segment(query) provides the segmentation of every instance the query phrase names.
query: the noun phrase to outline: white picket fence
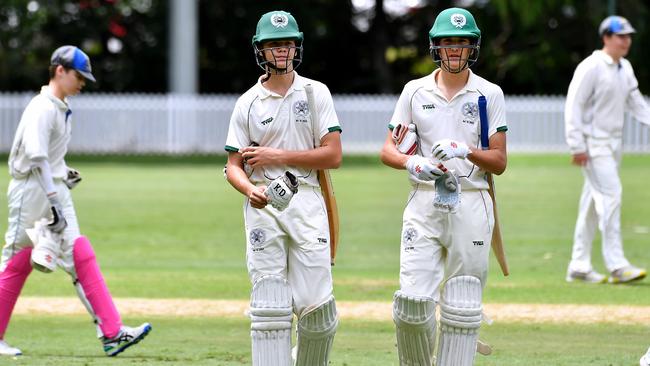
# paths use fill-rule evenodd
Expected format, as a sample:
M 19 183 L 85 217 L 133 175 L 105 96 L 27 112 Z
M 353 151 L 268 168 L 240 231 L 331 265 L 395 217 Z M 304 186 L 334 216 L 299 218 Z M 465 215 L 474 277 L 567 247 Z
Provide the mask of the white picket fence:
M 200 95 L 196 96 L 129 94 L 87 94 L 71 98 L 74 121 L 73 134 L 70 151 L 76 153 L 147 154 L 151 153 L 174 154 L 196 154 L 223 153 L 230 115 L 234 106 L 237 95 Z M 508 151 L 547 152 L 565 152 L 563 116 L 564 96 L 506 96 L 508 128 Z M 344 153 L 374 154 L 380 150 L 385 138 L 388 124 L 398 96 L 394 95 L 334 95 L 334 103 L 343 128 L 342 141 Z M 0 93 L 0 152 L 8 152 L 22 111 L 34 94 L 28 93 Z M 624 145 L 627 152 L 650 152 L 650 129 L 630 119 L 624 131 Z

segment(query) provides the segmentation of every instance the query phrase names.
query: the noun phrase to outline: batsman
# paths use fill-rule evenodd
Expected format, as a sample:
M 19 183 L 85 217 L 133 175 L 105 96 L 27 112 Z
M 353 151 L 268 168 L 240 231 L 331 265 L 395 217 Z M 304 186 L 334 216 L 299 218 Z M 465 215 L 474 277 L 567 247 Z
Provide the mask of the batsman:
M 258 22 L 252 44 L 257 63 L 264 72 L 256 84 L 238 99 L 231 117 L 225 149 L 228 153 L 226 176 L 231 185 L 246 197 L 243 208 L 247 243 L 247 267 L 252 286 L 250 308 L 252 348 L 252 365 L 257 366 L 327 366 L 338 320 L 333 290 L 330 260 L 330 238 L 326 205 L 317 177 L 317 170 L 338 168 L 342 158 L 340 135 L 341 130 L 329 89 L 324 84 L 298 75 L 295 70 L 302 62 L 303 36 L 293 15 L 283 11 L 273 11 L 263 15 Z M 293 356 L 291 346 L 293 314 L 297 316 L 297 340 Z
M 481 33 L 471 13 L 462 8 L 450 8 L 439 13 L 429 33 L 431 57 L 438 67 L 432 74 L 406 83 L 389 124 L 389 132 L 381 153 L 383 163 L 396 169 L 406 169 L 411 187 L 403 217 L 400 256 L 400 288 L 393 296 L 393 317 L 396 327 L 397 343 L 400 365 L 421 365 L 454 366 L 472 366 L 474 362 L 482 316 L 482 293 L 486 283 L 490 247 L 495 226 L 494 203 L 488 191 L 488 173 L 501 174 L 506 170 L 506 120 L 504 96 L 501 88 L 473 73 L 470 68 L 478 59 L 481 40 Z M 436 304 L 440 310 L 439 325 L 436 320 Z M 486 103 L 481 107 L 480 97 L 486 98 Z
M 68 45 L 57 48 L 51 56 L 49 71 L 50 80 L 29 103 L 23 113 L 16 132 L 9 159 L 9 171 L 12 177 L 8 189 L 8 223 L 0 266 L 0 355 L 17 356 L 22 354 L 21 350 L 8 344 L 4 338 L 17 299 L 33 268 L 45 272 L 50 272 L 59 267 L 70 275 L 78 296 L 97 326 L 97 334 L 107 356 L 115 356 L 144 339 L 153 328 L 148 322 L 136 327 L 124 326 L 99 266 L 93 247 L 89 239 L 81 234 L 71 191 L 82 180 L 79 172 L 67 166 L 65 158 L 71 137 L 73 114 L 69 104 L 69 97 L 80 93 L 88 80 L 95 82 L 89 58 L 79 47 Z

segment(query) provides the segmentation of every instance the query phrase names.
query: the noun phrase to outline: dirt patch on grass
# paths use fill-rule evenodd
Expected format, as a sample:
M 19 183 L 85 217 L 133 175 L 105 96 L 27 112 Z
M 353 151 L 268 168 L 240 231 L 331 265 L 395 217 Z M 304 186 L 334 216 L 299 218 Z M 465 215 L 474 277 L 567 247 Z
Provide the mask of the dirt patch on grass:
M 485 304 L 485 313 L 493 320 L 499 322 L 552 323 L 582 323 L 650 324 L 650 306 L 603 305 L 551 304 Z M 221 317 L 244 318 L 249 306 L 248 301 L 240 300 L 169 299 L 117 298 L 115 302 L 120 313 L 124 316 L 206 317 Z M 86 314 L 86 310 L 77 298 L 59 297 L 21 297 L 16 305 L 15 314 L 28 315 L 75 315 Z M 392 321 L 392 305 L 388 302 L 364 302 L 338 301 L 337 306 L 341 319 L 352 319 L 386 321 Z

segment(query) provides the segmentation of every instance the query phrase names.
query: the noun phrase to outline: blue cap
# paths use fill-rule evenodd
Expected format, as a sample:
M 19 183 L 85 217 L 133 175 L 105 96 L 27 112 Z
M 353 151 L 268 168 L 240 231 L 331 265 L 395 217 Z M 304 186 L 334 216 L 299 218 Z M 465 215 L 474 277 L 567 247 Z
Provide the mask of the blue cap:
M 51 56 L 51 65 L 59 65 L 76 70 L 87 79 L 94 82 L 96 81 L 93 75 L 89 57 L 77 47 L 68 45 L 57 48 Z
M 599 27 L 599 35 L 602 36 L 606 33 L 613 34 L 622 35 L 627 34 L 636 33 L 636 30 L 634 29 L 626 18 L 619 16 L 613 15 L 604 19 L 601 23 Z

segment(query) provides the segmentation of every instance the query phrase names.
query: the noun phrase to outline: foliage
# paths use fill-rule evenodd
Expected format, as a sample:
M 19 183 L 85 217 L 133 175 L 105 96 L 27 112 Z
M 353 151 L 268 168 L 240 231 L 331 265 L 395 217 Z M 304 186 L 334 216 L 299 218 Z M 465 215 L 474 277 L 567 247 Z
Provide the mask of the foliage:
M 430 73 L 435 67 L 428 55 L 428 32 L 438 12 L 450 6 L 465 5 L 475 16 L 483 34 L 481 55 L 473 70 L 498 84 L 509 94 L 564 94 L 576 65 L 601 44 L 597 34 L 598 25 L 607 13 L 607 2 L 600 0 L 574 0 L 524 1 L 516 0 L 423 0 L 410 2 L 413 6 L 400 13 L 382 11 L 389 1 L 375 0 L 376 5 L 366 9 L 354 7 L 352 1 L 312 0 L 261 1 L 255 0 L 197 0 L 199 8 L 199 87 L 201 93 L 241 93 L 254 84 L 261 71 L 256 64 L 252 53 L 251 38 L 260 15 L 273 9 L 284 9 L 295 15 L 305 36 L 305 59 L 298 72 L 323 81 L 336 93 L 398 93 L 408 80 Z M 108 92 L 163 92 L 167 90 L 169 0 L 4 0 L 0 5 L 0 84 L 4 90 L 34 90 L 46 79 L 47 59 L 57 45 L 70 43 L 82 46 L 92 57 L 99 83 L 90 89 Z M 642 91 L 650 91 L 650 66 L 645 62 L 642 47 L 650 36 L 650 4 L 636 0 L 618 0 L 617 11 L 628 18 L 638 31 L 629 58 L 635 67 Z M 114 54 L 108 50 L 109 41 L 121 43 L 122 49 Z

